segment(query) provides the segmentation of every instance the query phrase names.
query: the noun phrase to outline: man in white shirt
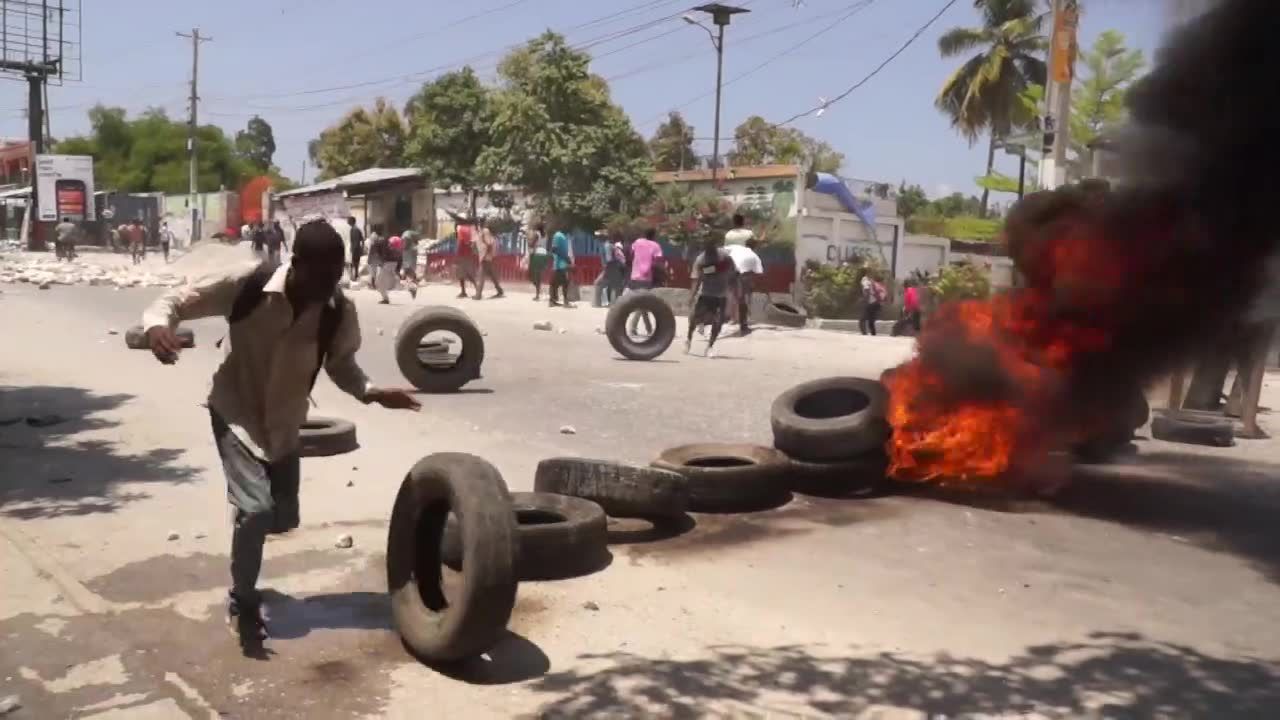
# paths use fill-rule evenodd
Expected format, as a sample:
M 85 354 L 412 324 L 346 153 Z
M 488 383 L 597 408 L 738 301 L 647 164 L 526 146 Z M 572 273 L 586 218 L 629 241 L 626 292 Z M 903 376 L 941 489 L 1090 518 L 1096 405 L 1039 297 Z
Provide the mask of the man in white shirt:
M 375 388 L 355 360 L 361 337 L 354 303 L 337 289 L 345 268 L 345 249 L 341 236 L 324 220 L 303 225 L 296 235 L 291 261 L 277 267 L 266 263 L 215 275 L 166 293 L 144 312 L 143 322 L 152 351 L 163 364 L 176 363 L 181 347 L 174 331 L 181 320 L 220 316 L 228 318 L 228 349 L 214 377 L 208 400 L 214 438 L 228 484 L 228 499 L 236 510 L 231 552 L 232 587 L 228 597 L 227 621 L 247 654 L 261 653 L 261 642 L 269 635 L 261 612 L 261 596 L 256 588 L 266 535 L 295 529 L 299 523 L 299 430 L 307 416 L 309 396 L 321 364 L 338 387 L 364 403 L 377 403 L 387 408 L 417 410 L 420 404 L 406 391 Z
M 757 243 L 752 237 L 743 244 L 726 244 L 726 250 L 734 264 L 734 281 L 731 286 L 735 301 L 731 301 L 730 306 L 733 321 L 738 322 L 740 335 L 750 334 L 749 319 L 750 302 L 755 282 L 764 275 L 762 262 L 755 250 Z
M 732 219 L 734 227 L 725 233 L 725 246 L 743 245 L 744 246 L 755 239 L 754 232 L 745 226 L 745 217 L 740 214 L 735 214 Z

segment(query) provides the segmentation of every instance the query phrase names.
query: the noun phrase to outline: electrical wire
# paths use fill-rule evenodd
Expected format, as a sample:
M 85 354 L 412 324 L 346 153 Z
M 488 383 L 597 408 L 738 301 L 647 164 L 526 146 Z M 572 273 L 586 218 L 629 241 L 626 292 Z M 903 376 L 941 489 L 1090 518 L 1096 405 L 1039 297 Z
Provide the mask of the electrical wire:
M 833 104 L 842 100 L 860 88 L 873 78 L 915 42 L 921 35 L 947 12 L 959 0 L 949 0 L 938 12 L 908 38 L 906 42 L 868 74 L 860 80 L 838 95 L 808 110 L 796 114 L 782 121 L 772 124 L 776 127 L 785 126 L 801 118 L 825 109 Z

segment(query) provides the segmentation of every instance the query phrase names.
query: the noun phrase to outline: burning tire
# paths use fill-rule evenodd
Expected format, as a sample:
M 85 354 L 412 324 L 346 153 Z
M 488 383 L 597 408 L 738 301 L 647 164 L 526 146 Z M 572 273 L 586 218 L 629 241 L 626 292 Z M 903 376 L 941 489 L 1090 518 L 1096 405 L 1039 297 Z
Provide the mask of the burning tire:
M 784 301 L 775 302 L 771 301 L 766 305 L 764 313 L 765 317 L 765 322 L 784 327 L 801 328 L 806 325 L 806 315 L 792 304 Z
M 1201 414 L 1184 411 L 1159 410 L 1153 414 L 1151 425 L 1152 436 L 1156 439 L 1172 442 L 1222 447 L 1234 446 L 1234 422 L 1227 418 L 1210 414 Z
M 817 463 L 794 459 L 790 459 L 787 472 L 790 487 L 795 493 L 829 498 L 870 497 L 882 494 L 888 485 L 886 474 L 889 462 L 882 451 L 873 451 L 862 456 L 842 461 L 823 463 Z
M 636 292 L 627 294 L 609 307 L 605 325 L 607 338 L 614 349 L 628 360 L 646 361 L 655 359 L 666 351 L 674 339 L 676 328 L 674 312 L 669 304 L 659 296 L 649 292 Z M 649 335 L 643 338 L 633 337 L 629 331 L 627 320 L 638 313 L 648 316 L 652 319 L 653 326 Z
M 610 516 L 622 518 L 674 518 L 683 516 L 688 508 L 688 486 L 683 476 L 671 471 L 637 465 L 579 458 L 550 458 L 540 462 L 536 469 L 534 491 L 577 497 L 596 503 Z
M 510 494 L 516 531 L 517 559 L 516 572 L 519 580 L 550 580 L 576 577 L 592 573 L 606 566 L 611 559 L 607 546 L 607 520 L 604 510 L 596 503 L 579 498 L 540 492 L 519 492 Z M 465 519 L 461 524 L 455 516 L 450 516 L 445 526 L 442 547 L 442 558 L 447 565 L 467 571 L 472 556 L 464 545 Z
M 403 376 L 418 389 L 430 393 L 443 393 L 454 392 L 470 381 L 479 378 L 485 350 L 483 338 L 478 328 L 466 314 L 454 308 L 443 306 L 430 306 L 416 312 L 404 321 L 397 334 L 395 342 L 395 352 L 397 364 Z M 423 340 L 431 332 L 447 332 L 456 335 L 460 342 L 461 347 L 457 355 L 452 355 L 446 342 Z
M 300 457 L 319 457 L 336 455 L 354 451 L 359 447 L 355 424 L 342 419 L 325 417 L 308 417 L 299 430 L 300 448 Z
M 455 661 L 481 655 L 495 644 L 508 623 L 516 595 L 517 531 L 511 500 L 502 477 L 491 464 L 475 456 L 458 453 L 441 453 L 427 456 L 414 465 L 401 485 L 391 516 L 386 555 L 387 580 L 394 623 L 405 644 L 422 659 L 430 661 Z M 461 588 L 446 598 L 442 581 L 441 560 L 443 531 L 451 511 L 461 519 L 458 544 L 468 561 L 462 572 Z
M 831 462 L 854 458 L 883 446 L 891 433 L 886 418 L 888 396 L 884 386 L 875 380 L 853 377 L 831 377 L 807 382 L 789 389 L 775 399 L 770 413 L 775 447 L 790 457 L 809 462 Z
M 788 458 L 776 449 L 747 444 L 703 443 L 676 447 L 663 451 L 651 465 L 658 468 L 674 471 L 685 477 L 688 487 L 689 509 L 698 512 L 746 512 L 773 508 L 785 504 L 790 498 L 786 475 Z
M 127 330 L 124 337 L 126 346 L 131 349 L 149 350 L 150 346 L 145 329 L 140 326 L 133 326 Z M 190 329 L 180 327 L 175 331 L 182 348 L 193 348 L 195 344 L 194 332 Z

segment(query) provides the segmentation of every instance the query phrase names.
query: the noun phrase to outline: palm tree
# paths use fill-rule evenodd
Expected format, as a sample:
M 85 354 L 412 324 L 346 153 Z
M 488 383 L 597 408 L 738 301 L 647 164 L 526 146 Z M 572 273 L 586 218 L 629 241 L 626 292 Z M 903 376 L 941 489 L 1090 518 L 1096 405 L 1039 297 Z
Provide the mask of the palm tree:
M 1048 16 L 1037 0 L 975 0 L 974 4 L 982 16 L 982 27 L 950 29 L 938 40 L 941 57 L 951 58 L 976 50 L 944 83 L 935 101 L 936 106 L 951 117 L 952 124 L 972 145 L 985 130 L 990 136 L 986 173 L 990 176 L 994 163 L 995 150 L 1000 139 L 1009 136 L 1013 130 L 1033 122 L 1019 96 L 1031 85 L 1044 84 L 1046 80 L 1046 64 L 1043 56 L 1048 47 L 1048 39 L 1041 33 Z M 984 188 L 981 201 L 982 216 L 987 212 L 989 191 Z

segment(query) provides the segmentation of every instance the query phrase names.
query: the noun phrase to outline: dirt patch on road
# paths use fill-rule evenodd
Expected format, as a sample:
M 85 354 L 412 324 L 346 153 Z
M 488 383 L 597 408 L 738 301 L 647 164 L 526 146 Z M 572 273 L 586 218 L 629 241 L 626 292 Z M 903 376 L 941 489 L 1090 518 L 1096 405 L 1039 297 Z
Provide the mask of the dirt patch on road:
M 112 572 L 88 580 L 85 584 L 90 590 L 113 602 L 133 602 L 152 603 L 161 601 L 184 592 L 215 589 L 229 585 L 229 557 L 222 554 L 195 553 L 188 555 L 162 555 L 125 565 Z M 264 578 L 277 577 L 340 566 L 350 561 L 350 557 L 328 550 L 306 550 L 281 556 L 267 555 L 264 561 Z

